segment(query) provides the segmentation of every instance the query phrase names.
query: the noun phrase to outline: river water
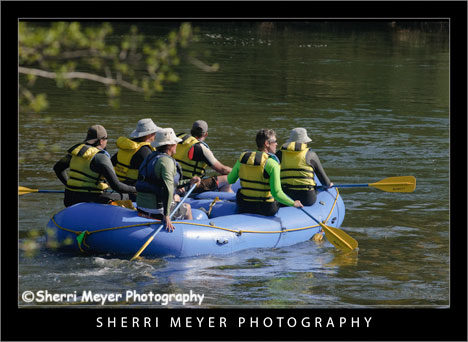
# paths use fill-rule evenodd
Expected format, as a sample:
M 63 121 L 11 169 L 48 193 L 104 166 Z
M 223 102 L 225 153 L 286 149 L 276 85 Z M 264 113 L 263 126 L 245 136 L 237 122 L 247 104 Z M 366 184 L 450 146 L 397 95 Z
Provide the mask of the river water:
M 200 40 L 196 45 L 202 51 L 210 51 L 203 59 L 206 63 L 219 63 L 219 72 L 207 73 L 185 62 L 179 69 L 180 80 L 147 102 L 137 93 L 124 93 L 117 108 L 109 107 L 107 99 L 93 84 L 83 84 L 77 92 L 58 89 L 49 81 L 39 82 L 36 91 L 47 91 L 51 107 L 42 115 L 19 114 L 19 185 L 37 189 L 64 189 L 51 168 L 70 146 L 84 139 L 88 126 L 98 123 L 106 127 L 109 136 L 108 149 L 111 154 L 116 153 L 115 139 L 131 132 L 140 118 L 150 117 L 161 127 L 173 127 L 176 132 L 189 131 L 193 120 L 202 119 L 209 123 L 208 143 L 219 160 L 232 166 L 242 150 L 255 148 L 255 132 L 262 127 L 275 129 L 280 143 L 286 140 L 292 127 L 306 127 L 313 141 L 310 145 L 318 154 L 329 177 L 335 184 L 375 182 L 386 177 L 412 175 L 418 180 L 414 193 L 389 193 L 370 188 L 340 189 L 347 210 L 342 229 L 359 241 L 359 251 L 348 254 L 338 251 L 328 242 L 320 244 L 310 241 L 286 248 L 249 250 L 226 256 L 204 256 L 189 258 L 163 258 L 133 262 L 106 256 L 65 255 L 44 248 L 44 228 L 52 215 L 63 208 L 62 194 L 30 194 L 19 197 L 19 216 L 18 305 L 44 305 L 48 303 L 25 303 L 21 295 L 25 291 L 47 290 L 52 293 L 94 292 L 117 293 L 134 290 L 140 293 L 204 293 L 203 307 L 293 308 L 302 307 L 446 307 L 450 304 L 449 289 L 450 224 L 449 219 L 449 32 L 434 24 L 432 29 L 408 28 L 379 23 L 240 23 L 198 23 Z M 146 34 L 167 33 L 167 27 L 146 21 L 139 26 Z M 161 305 L 157 303 L 140 302 L 127 305 Z M 189 303 L 185 306 L 198 307 L 198 303 Z

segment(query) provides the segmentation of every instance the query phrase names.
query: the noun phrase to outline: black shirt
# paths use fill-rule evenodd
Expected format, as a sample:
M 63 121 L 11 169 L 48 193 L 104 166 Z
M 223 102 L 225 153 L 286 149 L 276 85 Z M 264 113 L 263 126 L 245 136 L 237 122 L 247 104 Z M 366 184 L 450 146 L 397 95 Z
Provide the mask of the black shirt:
M 90 169 L 95 172 L 103 175 L 111 188 L 115 191 L 122 193 L 136 193 L 135 187 L 127 185 L 119 181 L 116 174 L 110 159 L 108 156 L 102 153 L 97 153 L 90 163 Z M 66 171 L 69 167 L 72 156 L 69 153 L 56 163 L 53 168 L 57 176 L 62 183 L 66 185 L 68 179 L 68 175 Z
M 130 168 L 133 169 L 139 169 L 140 166 L 144 160 L 148 155 L 152 153 L 152 149 L 147 145 L 144 145 L 134 154 L 130 162 Z M 117 153 L 115 153 L 112 157 L 111 159 L 112 165 L 116 166 L 117 162 Z

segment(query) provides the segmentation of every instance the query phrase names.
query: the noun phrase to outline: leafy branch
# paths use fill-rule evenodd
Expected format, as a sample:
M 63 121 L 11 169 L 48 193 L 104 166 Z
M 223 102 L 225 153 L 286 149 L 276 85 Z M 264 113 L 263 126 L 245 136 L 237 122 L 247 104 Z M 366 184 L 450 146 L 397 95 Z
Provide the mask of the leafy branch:
M 96 82 L 105 86 L 106 93 L 111 102 L 120 95 L 122 88 L 141 93 L 147 98 L 164 89 L 164 85 L 178 81 L 179 77 L 175 71 L 182 58 L 207 72 L 212 72 L 218 70 L 218 65 L 208 66 L 188 52 L 189 45 L 198 40 L 190 23 L 182 23 L 177 30 L 170 32 L 166 37 L 150 41 L 148 37 L 139 32 L 136 26 L 131 26 L 130 31 L 118 40 L 112 39 L 113 27 L 111 23 L 93 24 L 82 24 L 78 22 L 33 23 L 23 21 L 19 23 L 19 59 L 20 87 L 19 91 L 20 111 L 31 111 L 38 112 L 47 108 L 48 104 L 46 94 L 34 95 L 32 89 L 38 77 L 55 80 L 57 87 L 76 90 L 84 80 Z

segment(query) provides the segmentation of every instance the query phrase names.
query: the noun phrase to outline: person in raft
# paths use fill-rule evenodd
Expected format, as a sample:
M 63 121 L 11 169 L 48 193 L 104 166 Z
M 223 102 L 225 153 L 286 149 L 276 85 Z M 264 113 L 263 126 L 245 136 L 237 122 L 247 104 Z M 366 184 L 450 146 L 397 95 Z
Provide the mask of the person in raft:
M 316 153 L 307 147 L 307 143 L 312 141 L 308 136 L 305 128 L 298 127 L 291 130 L 289 139 L 281 147 L 276 154 L 280 162 L 281 170 L 281 185 L 284 192 L 290 197 L 299 199 L 304 206 L 312 206 L 316 201 L 317 195 L 316 195 L 314 175 L 316 175 L 324 187 L 328 188 L 333 186 L 325 172 Z
M 256 136 L 256 142 L 258 151 L 251 151 L 243 152 L 231 171 L 228 176 L 228 180 L 230 184 L 235 183 L 239 177 L 241 186 L 236 195 L 239 213 L 250 213 L 271 216 L 275 215 L 279 209 L 279 203 L 289 206 L 293 206 L 298 208 L 303 206 L 299 200 L 293 200 L 284 193 L 281 187 L 280 174 L 280 166 L 277 158 L 275 155 L 277 143 L 275 131 L 271 129 L 261 129 Z
M 138 176 L 138 170 L 144 159 L 155 150 L 151 145 L 155 138 L 156 131 L 160 129 L 151 119 L 146 118 L 138 121 L 136 129 L 130 134 L 128 138 L 122 136 L 117 139 L 116 144 L 119 150 L 112 156 L 111 160 L 118 178 L 122 182 L 128 185 L 135 186 Z M 129 196 L 132 201 L 136 201 L 136 194 Z
M 208 124 L 202 120 L 198 120 L 193 123 L 190 133 L 181 133 L 177 135 L 181 140 L 173 158 L 181 165 L 184 178 L 190 178 L 196 176 L 201 177 L 205 176 L 207 165 L 220 174 L 202 179 L 201 185 L 192 192 L 199 193 L 207 191 L 217 191 L 232 192 L 231 186 L 227 181 L 227 176 L 232 169 L 217 160 L 208 146 L 205 141 L 208 135 Z
M 172 128 L 164 128 L 156 132 L 155 140 L 151 145 L 157 149 L 146 157 L 139 169 L 136 187 L 138 192 L 136 197 L 137 209 L 140 216 L 162 220 L 167 230 L 172 231 L 175 229 L 169 216 L 178 204 L 174 199 L 174 191 L 177 186 L 185 186 L 187 183 L 200 185 L 201 179 L 196 176 L 189 179 L 182 179 L 182 173 L 180 167 L 173 157 L 177 149 L 177 144 L 181 139 L 176 136 Z M 191 206 L 184 203 L 173 216 L 174 219 L 192 219 Z
M 124 199 L 124 194 L 136 193 L 135 186 L 130 186 L 119 181 L 112 165 L 109 154 L 106 150 L 108 138 L 106 129 L 100 125 L 93 125 L 88 130 L 86 138 L 84 142 L 76 144 L 68 149 L 68 154 L 62 158 L 55 164 L 53 168 L 58 178 L 65 186 L 64 205 L 67 207 L 80 202 L 85 202 L 108 203 L 115 200 L 120 200 Z M 110 187 L 115 191 L 114 193 L 104 192 Z M 66 169 L 70 169 L 67 175 Z

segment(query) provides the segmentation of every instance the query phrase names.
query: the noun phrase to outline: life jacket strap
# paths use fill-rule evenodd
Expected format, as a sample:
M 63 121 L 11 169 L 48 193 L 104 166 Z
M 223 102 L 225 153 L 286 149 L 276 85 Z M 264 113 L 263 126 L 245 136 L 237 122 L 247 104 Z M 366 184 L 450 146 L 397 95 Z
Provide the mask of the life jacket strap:
M 314 179 L 314 177 L 302 176 L 282 176 L 280 177 L 283 181 L 283 179 Z
M 255 154 L 254 163 L 251 165 L 258 166 L 261 164 L 262 158 L 263 158 L 262 153 L 257 153 Z M 249 159 L 252 154 L 252 153 L 256 153 L 254 152 L 250 152 L 244 154 L 240 161 L 240 163 L 245 164 L 247 164 Z
M 284 189 L 295 190 L 311 190 L 315 189 L 315 186 L 309 185 L 294 185 L 282 184 L 282 188 Z
M 240 189 L 241 193 L 241 195 L 240 193 L 242 199 L 251 200 L 255 201 L 268 202 L 274 200 L 273 196 L 265 197 L 247 196 L 242 193 L 242 188 Z
M 269 185 L 269 183 L 267 182 L 255 181 L 242 178 L 238 178 L 241 180 L 239 181 L 245 182 L 264 185 Z
M 315 173 L 311 170 L 309 170 L 298 168 L 284 168 L 286 169 L 281 169 L 281 172 L 296 171 L 308 173 L 314 174 Z
M 100 179 L 100 177 L 97 177 L 97 178 L 83 172 L 75 169 L 70 169 L 70 171 L 72 171 L 76 173 L 80 174 L 84 176 L 94 180 L 98 182 Z M 70 177 L 71 179 L 80 180 L 78 181 L 83 181 L 82 179 L 74 178 L 75 177 Z

